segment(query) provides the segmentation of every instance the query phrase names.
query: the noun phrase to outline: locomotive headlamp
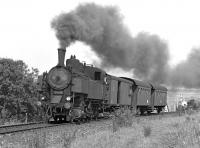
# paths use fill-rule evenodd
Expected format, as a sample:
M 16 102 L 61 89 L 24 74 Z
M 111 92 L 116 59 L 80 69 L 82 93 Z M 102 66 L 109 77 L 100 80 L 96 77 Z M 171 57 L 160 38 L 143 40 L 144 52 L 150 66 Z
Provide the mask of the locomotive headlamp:
M 44 99 L 45 101 L 45 97 L 41 97 L 42 102 Z
M 71 99 L 71 97 L 69 96 L 65 98 L 67 99 L 65 100 L 70 101 Z

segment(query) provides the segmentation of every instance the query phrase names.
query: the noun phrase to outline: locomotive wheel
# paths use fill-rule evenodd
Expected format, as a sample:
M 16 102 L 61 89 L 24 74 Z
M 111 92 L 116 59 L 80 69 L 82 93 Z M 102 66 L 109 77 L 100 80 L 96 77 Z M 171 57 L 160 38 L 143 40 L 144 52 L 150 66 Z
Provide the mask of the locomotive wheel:
M 141 109 L 139 108 L 137 108 L 136 115 L 140 115 L 141 113 Z
M 55 116 L 54 118 L 54 122 L 57 123 L 58 121 L 58 117 Z
M 141 109 L 140 113 L 141 111 L 141 115 L 144 115 L 144 110 Z
M 68 115 L 67 114 L 64 118 L 64 119 L 66 122 L 70 122 L 71 121 L 71 117 Z
M 152 111 L 147 111 L 147 115 L 148 113 L 150 116 L 151 112 Z
M 159 113 L 160 115 L 161 110 L 159 107 L 157 110 L 158 115 Z

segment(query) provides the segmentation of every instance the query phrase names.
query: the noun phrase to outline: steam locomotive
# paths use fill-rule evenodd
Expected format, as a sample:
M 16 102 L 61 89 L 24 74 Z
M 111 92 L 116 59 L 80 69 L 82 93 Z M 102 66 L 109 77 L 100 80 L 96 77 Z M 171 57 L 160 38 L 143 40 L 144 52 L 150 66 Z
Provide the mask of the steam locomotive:
M 42 102 L 45 103 L 46 114 L 48 121 L 73 121 L 77 119 L 81 119 L 96 118 L 100 116 L 104 116 L 104 113 L 112 112 L 120 108 L 128 108 L 135 111 L 138 114 L 150 113 L 156 109 L 159 114 L 167 104 L 167 88 L 157 85 L 129 78 L 123 77 L 116 77 L 108 74 L 103 70 L 93 66 L 85 63 L 81 63 L 75 56 L 71 56 L 71 58 L 66 60 L 66 66 L 64 63 L 66 49 L 58 49 L 58 65 L 52 68 L 48 73 L 44 73 L 40 81 L 42 98 Z

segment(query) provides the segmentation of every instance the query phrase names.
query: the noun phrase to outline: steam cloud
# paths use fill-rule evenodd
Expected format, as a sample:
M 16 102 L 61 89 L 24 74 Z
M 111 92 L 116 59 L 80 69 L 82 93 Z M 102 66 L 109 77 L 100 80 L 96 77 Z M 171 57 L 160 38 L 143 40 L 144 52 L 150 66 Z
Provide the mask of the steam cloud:
M 54 18 L 51 24 L 52 28 L 56 31 L 56 35 L 59 41 L 61 47 L 65 48 L 75 41 L 81 41 L 91 46 L 92 50 L 96 52 L 98 56 L 102 59 L 102 67 L 110 68 L 115 67 L 119 67 L 124 70 L 128 70 L 133 69 L 134 75 L 138 78 L 143 80 L 147 80 L 156 83 L 164 83 L 168 85 L 190 87 L 196 87 L 200 86 L 200 78 L 198 82 L 198 80 L 200 73 L 196 67 L 200 67 L 200 50 L 193 50 L 189 57 L 187 61 L 178 65 L 177 67 L 173 69 L 169 68 L 168 62 L 169 60 L 169 53 L 167 45 L 162 39 L 155 35 L 151 35 L 147 33 L 141 33 L 133 38 L 130 34 L 128 30 L 123 23 L 123 17 L 119 13 L 117 7 L 107 6 L 105 7 L 97 5 L 93 3 L 87 3 L 89 4 L 79 5 L 75 10 L 68 13 L 64 13 Z

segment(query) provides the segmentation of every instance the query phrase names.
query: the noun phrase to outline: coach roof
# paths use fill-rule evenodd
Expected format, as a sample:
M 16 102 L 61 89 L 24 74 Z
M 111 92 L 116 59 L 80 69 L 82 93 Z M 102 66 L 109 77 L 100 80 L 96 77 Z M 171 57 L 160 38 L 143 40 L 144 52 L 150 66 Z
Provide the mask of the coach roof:
M 113 79 L 120 81 L 126 82 L 127 83 L 131 83 L 132 85 L 133 82 L 131 80 L 123 78 L 124 77 L 118 77 L 110 75 L 107 76 L 109 76 Z
M 153 83 L 149 84 L 153 87 L 151 88 L 157 90 L 167 91 L 167 88 L 163 86 L 155 84 L 151 84 Z
M 136 80 L 134 79 L 123 77 L 120 78 L 126 79 L 133 82 L 136 86 L 144 87 L 147 88 L 151 88 L 151 86 L 148 82 Z

